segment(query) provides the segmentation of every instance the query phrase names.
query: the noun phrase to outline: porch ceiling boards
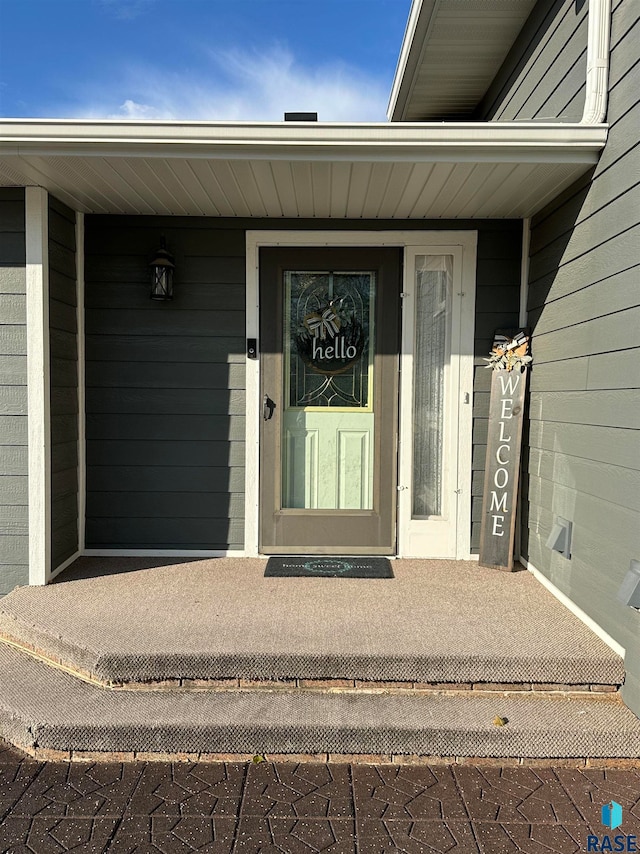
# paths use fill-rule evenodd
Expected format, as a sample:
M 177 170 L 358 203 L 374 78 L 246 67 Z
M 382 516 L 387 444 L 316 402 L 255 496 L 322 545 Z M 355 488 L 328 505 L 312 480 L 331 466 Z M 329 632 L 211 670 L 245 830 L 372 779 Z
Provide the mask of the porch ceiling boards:
M 44 120 L 5 120 L 0 126 L 0 186 L 42 186 L 71 207 L 87 213 L 190 215 L 256 217 L 398 219 L 523 217 L 530 216 L 596 163 L 606 139 L 606 125 L 519 123 L 399 124 L 187 123 Z

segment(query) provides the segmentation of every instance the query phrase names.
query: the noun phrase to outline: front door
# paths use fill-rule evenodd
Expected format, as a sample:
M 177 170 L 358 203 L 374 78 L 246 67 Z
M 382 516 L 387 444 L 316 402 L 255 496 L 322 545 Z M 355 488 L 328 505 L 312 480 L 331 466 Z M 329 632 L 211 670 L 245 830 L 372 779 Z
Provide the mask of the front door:
M 269 554 L 394 554 L 396 550 L 397 455 L 400 281 L 402 251 L 398 248 L 265 248 L 260 251 L 261 438 L 260 455 L 260 551 Z

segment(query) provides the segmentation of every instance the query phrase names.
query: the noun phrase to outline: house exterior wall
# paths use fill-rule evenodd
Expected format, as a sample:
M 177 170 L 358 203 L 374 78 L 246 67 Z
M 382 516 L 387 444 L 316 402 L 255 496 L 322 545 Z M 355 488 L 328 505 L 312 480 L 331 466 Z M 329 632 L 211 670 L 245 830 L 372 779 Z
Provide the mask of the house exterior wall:
M 53 571 L 78 550 L 78 352 L 75 212 L 50 195 L 48 216 L 49 228 L 49 319 L 51 426 L 51 527 L 52 535 L 51 568 Z
M 638 191 L 640 156 L 637 134 L 640 118 L 637 75 L 639 32 L 637 8 L 625 0 L 613 3 L 608 115 L 609 138 L 597 167 L 532 219 L 528 319 L 533 331 L 534 366 L 531 375 L 530 425 L 526 461 L 528 524 L 523 537 L 523 555 L 627 650 L 625 700 L 640 713 L 640 613 L 617 602 L 616 593 L 632 559 L 640 559 L 640 403 L 638 361 L 640 342 L 640 239 Z M 550 551 L 545 544 L 556 514 L 573 521 L 572 557 L 569 561 Z
M 85 248 L 86 408 L 87 469 L 86 548 L 242 549 L 244 545 L 245 327 L 245 262 L 244 229 L 201 218 L 87 217 Z M 149 299 L 150 278 L 149 261 L 163 234 L 176 259 L 175 300 L 158 303 Z
M 229 550 L 244 549 L 245 327 L 245 230 L 265 229 L 478 230 L 478 261 L 476 302 L 472 549 L 478 550 L 490 381 L 483 357 L 488 354 L 495 328 L 517 326 L 519 303 L 521 221 L 397 221 L 174 218 L 86 216 L 86 318 L 87 548 L 163 548 Z M 170 304 L 150 301 L 148 261 L 163 234 L 176 259 L 175 298 Z
M 573 122 L 580 121 L 583 113 L 585 96 L 587 42 L 588 0 L 541 0 L 533 10 L 481 104 L 478 111 L 480 119 L 497 121 L 546 120 Z
M 16 586 L 28 583 L 28 504 L 26 310 L 25 237 L 25 198 L 23 189 L 0 189 L 0 595 L 7 593 Z

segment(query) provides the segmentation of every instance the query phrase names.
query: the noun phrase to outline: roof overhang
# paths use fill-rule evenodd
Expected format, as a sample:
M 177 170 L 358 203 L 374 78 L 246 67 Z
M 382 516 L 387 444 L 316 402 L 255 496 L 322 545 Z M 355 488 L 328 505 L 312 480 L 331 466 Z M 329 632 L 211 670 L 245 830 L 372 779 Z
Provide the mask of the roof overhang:
M 0 122 L 0 186 L 42 186 L 76 210 L 88 213 L 194 215 L 248 217 L 375 218 L 529 217 L 596 163 L 606 139 L 607 125 L 520 123 L 441 123 L 363 124 L 323 123 L 137 122 L 19 119 Z
M 502 64 L 537 0 L 417 0 L 413 0 L 392 87 L 387 115 L 391 121 L 413 121 L 471 116 Z

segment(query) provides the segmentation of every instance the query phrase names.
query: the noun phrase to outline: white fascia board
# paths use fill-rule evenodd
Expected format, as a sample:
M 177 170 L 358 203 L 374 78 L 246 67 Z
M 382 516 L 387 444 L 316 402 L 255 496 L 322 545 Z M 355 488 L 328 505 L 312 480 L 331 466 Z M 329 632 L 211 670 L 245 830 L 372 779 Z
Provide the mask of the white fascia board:
M 386 160 L 509 161 L 541 161 L 592 162 L 606 141 L 607 124 L 515 122 L 511 123 L 446 123 L 358 124 L 328 123 L 324 124 L 197 122 L 186 123 L 49 120 L 19 120 L 0 122 L 0 154 L 11 156 L 166 157 L 257 159 L 382 161 Z
M 413 0 L 409 15 L 395 72 L 387 110 L 388 121 L 402 121 L 406 113 L 406 106 L 414 86 L 416 74 L 419 69 L 433 23 L 435 12 L 440 4 L 440 0 Z M 418 44 L 420 49 L 415 49 Z
M 77 143 L 82 145 L 116 143 L 212 144 L 261 145 L 325 145 L 420 144 L 435 142 L 454 144 L 477 141 L 546 141 L 549 136 L 572 139 L 574 133 L 586 130 L 581 123 L 539 122 L 407 122 L 399 125 L 386 122 L 368 123 L 212 122 L 189 122 L 43 119 L 1 119 L 0 124 L 0 143 L 33 144 Z

